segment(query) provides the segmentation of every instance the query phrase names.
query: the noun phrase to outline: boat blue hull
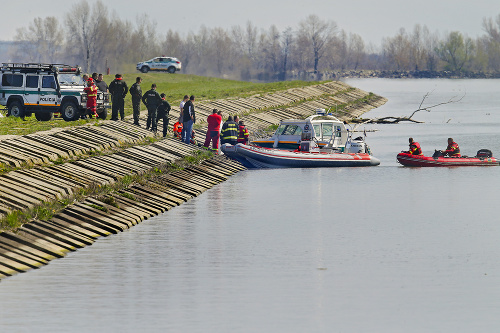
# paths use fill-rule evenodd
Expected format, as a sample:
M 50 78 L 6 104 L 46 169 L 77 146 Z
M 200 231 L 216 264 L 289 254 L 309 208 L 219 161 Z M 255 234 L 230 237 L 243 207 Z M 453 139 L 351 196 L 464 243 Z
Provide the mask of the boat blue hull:
M 376 158 L 368 154 L 336 153 L 321 153 L 293 152 L 275 149 L 268 149 L 240 144 L 234 146 L 230 145 L 223 145 L 221 148 L 226 155 L 238 161 L 248 168 L 306 168 L 329 167 L 350 167 L 373 166 L 379 165 L 380 161 Z

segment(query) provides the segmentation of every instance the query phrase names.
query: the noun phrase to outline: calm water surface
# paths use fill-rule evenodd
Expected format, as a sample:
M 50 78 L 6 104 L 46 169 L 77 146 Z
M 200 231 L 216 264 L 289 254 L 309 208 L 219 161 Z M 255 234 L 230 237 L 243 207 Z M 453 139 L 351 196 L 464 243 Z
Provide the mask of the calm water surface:
M 433 91 L 425 105 L 432 105 L 466 93 L 461 102 L 440 106 L 429 113 L 421 112 L 414 117 L 426 124 L 374 125 L 365 128 L 378 130 L 367 137 L 373 152 L 383 162 L 379 167 L 363 168 L 263 170 L 242 172 L 187 203 L 118 235 L 101 239 L 93 245 L 36 270 L 0 282 L 0 332 L 497 332 L 500 325 L 500 222 L 498 215 L 500 180 L 500 168 L 403 168 L 396 163 L 396 154 L 407 147 L 407 137 L 412 136 L 421 143 L 425 154 L 445 148 L 447 137 L 453 136 L 465 154 L 472 155 L 480 148 L 488 148 L 500 157 L 500 80 L 348 80 L 351 85 L 388 97 L 390 102 L 365 116 L 408 115 L 418 107 L 424 94 Z

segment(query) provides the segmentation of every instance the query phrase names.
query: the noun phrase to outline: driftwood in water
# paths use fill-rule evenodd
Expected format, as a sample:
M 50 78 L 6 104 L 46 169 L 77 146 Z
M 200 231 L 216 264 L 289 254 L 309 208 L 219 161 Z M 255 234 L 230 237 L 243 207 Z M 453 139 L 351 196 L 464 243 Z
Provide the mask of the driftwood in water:
M 430 112 L 432 108 L 443 105 L 453 103 L 459 102 L 465 97 L 465 93 L 458 99 L 456 95 L 448 100 L 449 101 L 439 103 L 431 106 L 425 107 L 422 106 L 425 100 L 430 94 L 430 91 L 423 96 L 423 98 L 418 108 L 408 117 L 404 116 L 398 117 L 390 116 L 378 118 L 370 119 L 354 119 L 350 121 L 353 123 L 357 123 L 374 124 L 372 123 L 381 124 L 394 124 L 405 121 L 417 123 L 424 123 L 424 122 L 411 119 L 415 114 L 420 111 L 425 111 Z

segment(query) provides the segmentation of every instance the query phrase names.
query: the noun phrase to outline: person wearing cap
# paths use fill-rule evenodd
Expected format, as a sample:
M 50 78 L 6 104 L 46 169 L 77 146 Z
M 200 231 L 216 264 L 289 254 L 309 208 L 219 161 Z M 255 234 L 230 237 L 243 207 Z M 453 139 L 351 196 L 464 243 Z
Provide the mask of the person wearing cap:
M 157 109 L 157 116 L 156 121 L 157 123 L 160 119 L 163 120 L 163 137 L 166 137 L 168 128 L 169 118 L 169 113 L 171 109 L 171 107 L 169 103 L 165 100 L 166 96 L 163 92 L 160 96 L 162 100 L 159 105 Z
M 142 98 L 143 103 L 145 104 L 148 110 L 148 116 L 147 118 L 146 129 L 149 130 L 151 126 L 151 131 L 156 132 L 157 128 L 157 119 L 156 121 L 157 113 L 157 107 L 161 104 L 162 100 L 160 96 L 156 90 L 157 84 L 153 83 L 150 90 L 145 93 Z
M 98 119 L 98 115 L 96 111 L 97 105 L 97 88 L 92 78 L 87 79 L 87 87 L 84 88 L 84 90 L 87 94 L 87 112 L 89 112 L 91 119 L 93 115 L 94 116 Z
M 116 74 L 114 80 L 110 83 L 109 87 L 109 91 L 112 97 L 112 115 L 111 120 L 118 120 L 118 114 L 120 114 L 121 120 L 124 120 L 124 99 L 128 91 L 128 87 L 126 83 L 123 79 L 121 74 Z

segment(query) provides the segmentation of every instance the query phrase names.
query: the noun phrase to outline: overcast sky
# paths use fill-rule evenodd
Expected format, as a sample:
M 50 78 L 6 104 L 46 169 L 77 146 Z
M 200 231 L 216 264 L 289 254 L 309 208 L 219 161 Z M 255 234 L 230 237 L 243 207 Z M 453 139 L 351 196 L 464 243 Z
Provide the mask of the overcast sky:
M 483 34 L 482 24 L 483 18 L 496 18 L 500 13 L 500 2 L 496 0 L 480 0 L 468 1 L 446 0 L 350 0 L 346 1 L 318 0 L 293 1 L 287 0 L 192 0 L 188 1 L 158 0 L 147 1 L 127 0 L 107 0 L 103 2 L 108 9 L 124 20 L 135 22 L 137 15 L 146 14 L 158 23 L 158 33 L 163 34 L 170 29 L 185 33 L 190 31 L 197 32 L 200 26 L 229 28 L 236 25 L 244 26 L 248 20 L 259 28 L 268 29 L 273 23 L 280 31 L 288 27 L 296 28 L 299 22 L 311 14 L 317 14 L 321 19 L 335 21 L 339 28 L 360 35 L 367 44 L 372 43 L 376 46 L 380 46 L 383 37 L 394 37 L 401 27 L 410 32 L 416 24 L 425 25 L 433 32 L 444 33 L 454 31 L 459 31 L 474 38 Z M 26 27 L 37 17 L 55 16 L 63 23 L 64 17 L 79 0 L 8 0 L 2 1 L 0 25 L 0 40 L 12 40 L 16 32 L 16 28 Z M 96 0 L 88 0 L 92 5 Z

